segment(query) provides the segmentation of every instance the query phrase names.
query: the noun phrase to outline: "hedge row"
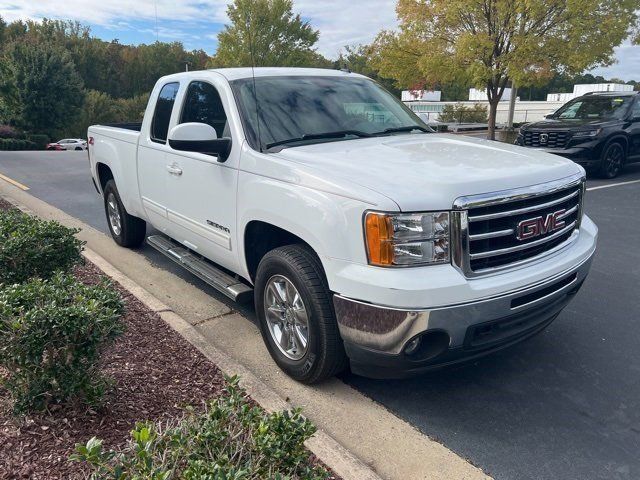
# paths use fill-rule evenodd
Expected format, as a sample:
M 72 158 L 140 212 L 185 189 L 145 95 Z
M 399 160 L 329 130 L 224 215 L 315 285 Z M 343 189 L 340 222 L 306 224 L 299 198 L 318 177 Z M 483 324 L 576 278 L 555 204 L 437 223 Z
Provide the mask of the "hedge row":
M 14 127 L 9 125 L 0 125 L 0 150 L 22 150 L 45 149 L 47 144 L 49 143 L 49 137 L 45 134 L 25 134 Z M 31 142 L 24 145 L 25 141 Z M 9 142 L 9 140 L 13 140 L 15 142 Z M 32 142 L 36 146 L 31 146 Z
M 49 143 L 49 137 L 45 134 L 29 134 L 31 135 L 27 135 L 27 140 L 28 140 L 36 144 L 36 149 L 45 149 L 47 144 Z
M 0 138 L 0 150 L 5 151 L 31 150 L 38 150 L 38 145 L 34 142 L 30 140 L 21 139 L 5 138 Z
M 442 111 L 439 116 L 439 121 L 444 122 L 469 123 L 486 123 L 488 120 L 488 114 L 486 106 L 477 103 L 472 106 L 466 106 L 463 104 L 458 103 L 454 105 L 449 104 L 444 106 Z

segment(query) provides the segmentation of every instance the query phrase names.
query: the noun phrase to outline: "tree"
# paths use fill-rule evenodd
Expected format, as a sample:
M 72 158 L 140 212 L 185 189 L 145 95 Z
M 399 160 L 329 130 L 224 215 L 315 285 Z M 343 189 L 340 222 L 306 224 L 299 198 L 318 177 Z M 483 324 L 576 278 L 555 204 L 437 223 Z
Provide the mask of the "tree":
M 105 93 L 92 90 L 87 90 L 81 112 L 78 116 L 75 125 L 70 129 L 71 135 L 81 138 L 85 138 L 89 126 L 94 124 L 103 123 L 111 123 L 119 121 L 119 112 L 114 99 Z
M 320 58 L 313 48 L 319 37 L 319 32 L 313 28 L 298 15 L 292 14 L 292 0 L 235 0 L 227 9 L 227 14 L 231 22 L 218 35 L 218 48 L 212 66 L 230 67 L 245 66 L 305 66 L 316 65 Z
M 7 57 L 7 73 L 0 81 L 0 90 L 13 92 L 8 104 L 11 115 L 18 125 L 33 133 L 45 133 L 52 137 L 61 132 L 73 123 L 83 103 L 84 96 L 82 80 L 76 71 L 69 54 L 59 47 L 49 44 L 34 42 L 16 42 L 9 49 Z
M 375 42 L 377 66 L 382 74 L 393 77 L 403 86 L 410 87 L 454 81 L 467 82 L 480 88 L 486 88 L 489 102 L 489 138 L 495 138 L 495 122 L 497 106 L 506 87 L 512 82 L 519 86 L 540 85 L 557 73 L 576 74 L 600 65 L 609 65 L 614 62 L 613 49 L 629 36 L 631 29 L 637 24 L 640 0 L 538 0 L 399 0 L 396 9 L 399 21 L 399 31 L 381 31 Z
M 6 33 L 7 25 L 1 15 L 0 16 L 0 45 L 3 45 L 5 41 L 5 37 Z
M 371 59 L 371 45 L 362 45 L 345 46 L 343 51 L 340 52 L 339 56 L 334 62 L 334 68 L 340 69 L 345 68 L 353 72 L 361 74 L 374 79 L 392 93 L 399 97 L 401 92 L 397 87 L 394 80 L 380 76 Z

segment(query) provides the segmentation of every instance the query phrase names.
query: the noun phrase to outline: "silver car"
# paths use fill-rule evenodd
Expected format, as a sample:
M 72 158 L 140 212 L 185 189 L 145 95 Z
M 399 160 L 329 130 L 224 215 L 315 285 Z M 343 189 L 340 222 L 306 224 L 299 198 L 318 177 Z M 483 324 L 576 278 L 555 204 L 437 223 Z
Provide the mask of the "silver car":
M 83 139 L 63 139 L 59 141 L 47 144 L 46 150 L 87 150 L 87 141 Z

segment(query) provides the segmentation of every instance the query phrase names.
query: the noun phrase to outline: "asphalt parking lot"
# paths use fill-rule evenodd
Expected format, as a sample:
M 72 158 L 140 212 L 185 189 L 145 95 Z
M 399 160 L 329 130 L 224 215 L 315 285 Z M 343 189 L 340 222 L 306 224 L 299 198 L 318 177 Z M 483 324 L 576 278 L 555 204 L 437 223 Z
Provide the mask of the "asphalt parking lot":
M 640 240 L 640 223 L 636 222 L 640 208 L 640 165 L 630 166 L 619 178 L 611 181 L 589 179 L 586 211 L 600 227 L 599 249 L 589 278 L 573 302 L 545 332 L 520 345 L 470 364 L 403 381 L 374 381 L 346 374 L 343 380 L 498 479 L 640 479 Z M 0 173 L 22 184 L 33 195 L 106 233 L 107 229 L 101 202 L 91 183 L 86 152 L 0 152 Z M 158 264 L 179 274 L 223 301 L 222 297 L 146 246 L 141 252 Z M 253 319 L 251 307 L 233 307 Z

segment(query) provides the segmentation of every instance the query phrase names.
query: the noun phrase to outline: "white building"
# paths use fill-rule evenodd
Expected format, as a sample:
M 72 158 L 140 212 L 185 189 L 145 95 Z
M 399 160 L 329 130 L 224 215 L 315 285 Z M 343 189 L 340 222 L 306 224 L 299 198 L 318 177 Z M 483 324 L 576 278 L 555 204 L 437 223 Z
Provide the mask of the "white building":
M 441 101 L 441 91 L 423 90 L 403 90 L 401 96 L 402 102 L 417 101 Z
M 574 93 L 549 93 L 551 94 L 547 94 L 547 101 L 551 102 L 561 102 L 565 103 L 575 97 Z
M 480 90 L 475 88 L 469 88 L 469 101 L 488 101 L 487 90 L 485 89 Z M 511 97 L 511 92 L 512 92 L 511 88 L 505 88 L 502 96 L 500 101 L 509 101 Z
M 536 101 L 522 101 L 518 100 L 515 105 L 514 120 L 515 123 L 523 123 L 543 120 L 545 116 L 553 112 L 562 106 L 566 102 Z M 407 106 L 417 114 L 425 121 L 429 123 L 436 124 L 439 120 L 440 114 L 446 105 L 453 105 L 460 104 L 468 107 L 472 107 L 477 104 L 483 104 L 487 109 L 489 108 L 488 101 L 439 102 L 413 101 L 405 102 Z M 499 125 L 506 124 L 508 119 L 509 102 L 499 102 L 497 109 L 496 123 Z
M 628 92 L 633 91 L 634 87 L 633 85 L 629 85 L 616 83 L 602 83 L 600 84 L 580 84 L 574 85 L 572 93 L 552 93 L 547 95 L 547 101 L 560 101 L 565 102 L 582 95 L 592 92 Z
M 569 93 L 559 93 L 549 94 L 546 101 L 521 101 L 517 96 L 515 106 L 514 123 L 524 123 L 542 120 L 547 115 L 554 112 L 571 99 L 589 92 L 622 92 L 633 91 L 633 85 L 609 83 L 602 84 L 588 84 L 574 85 L 573 92 Z M 403 92 L 402 100 L 417 114 L 426 122 L 436 124 L 439 120 L 440 114 L 446 105 L 460 104 L 470 107 L 479 103 L 489 108 L 485 90 L 470 89 L 469 94 L 470 100 L 461 102 L 446 102 L 422 99 L 418 95 L 414 96 L 407 95 Z M 502 101 L 498 104 L 496 121 L 498 125 L 507 123 L 508 118 L 509 102 Z M 511 93 L 511 89 L 506 88 L 502 100 L 509 100 Z

